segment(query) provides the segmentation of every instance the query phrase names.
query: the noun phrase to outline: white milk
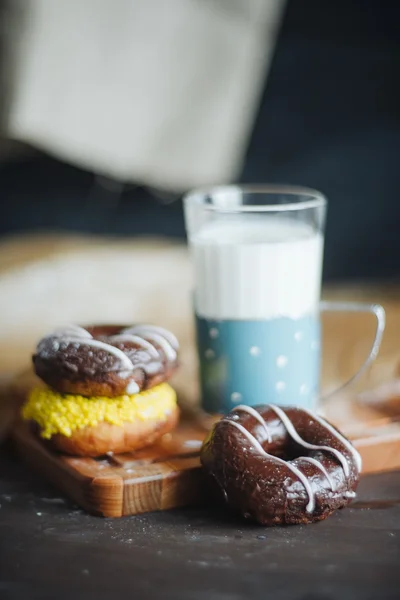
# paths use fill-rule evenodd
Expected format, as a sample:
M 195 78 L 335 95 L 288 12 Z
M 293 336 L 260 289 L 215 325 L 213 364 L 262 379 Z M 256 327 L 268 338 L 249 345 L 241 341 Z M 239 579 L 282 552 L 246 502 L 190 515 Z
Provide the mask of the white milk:
M 205 225 L 202 230 L 190 238 L 196 278 L 196 310 L 199 316 L 215 319 L 265 319 L 283 316 L 298 318 L 316 310 L 320 297 L 323 246 L 323 236 L 306 224 L 297 222 L 288 218 L 267 216 L 257 217 L 247 215 Z

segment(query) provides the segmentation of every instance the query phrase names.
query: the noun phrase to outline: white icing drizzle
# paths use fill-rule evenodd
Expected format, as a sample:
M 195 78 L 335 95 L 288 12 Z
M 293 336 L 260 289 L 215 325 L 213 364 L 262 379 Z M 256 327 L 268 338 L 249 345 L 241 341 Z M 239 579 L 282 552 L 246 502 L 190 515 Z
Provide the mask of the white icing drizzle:
M 126 387 L 125 392 L 127 393 L 125 394 L 132 395 L 137 393 L 141 390 L 140 389 L 137 383 L 133 381 L 130 381 Z
M 109 353 L 113 355 L 120 360 L 124 367 L 130 371 L 134 370 L 134 365 L 125 353 L 121 350 L 109 344 L 102 342 L 98 340 L 74 337 L 64 337 L 63 342 L 67 344 L 72 343 L 78 343 L 81 345 L 85 345 L 102 349 Z
M 308 449 L 315 450 L 320 450 L 329 452 L 335 455 L 342 465 L 345 476 L 348 477 L 349 475 L 349 466 L 348 461 L 344 455 L 339 451 L 335 449 L 328 446 L 323 446 L 319 445 L 311 444 L 302 439 L 294 427 L 289 417 L 285 414 L 283 410 L 277 406 L 271 404 L 267 406 L 269 406 L 276 414 L 281 420 L 288 432 L 292 439 L 300 445 Z
M 311 457 L 300 457 L 299 460 L 305 461 L 310 463 L 317 467 L 324 475 L 326 478 L 329 484 L 332 491 L 335 491 L 335 486 L 332 479 L 325 468 L 320 462 L 315 459 Z
M 144 324 L 139 324 L 126 329 L 121 333 L 143 333 L 152 332 L 162 336 L 164 338 L 165 338 L 174 350 L 179 350 L 179 343 L 177 339 L 173 333 L 166 329 L 162 327 L 154 325 Z
M 160 361 L 160 354 L 157 348 L 150 342 L 155 342 L 163 351 L 166 357 L 170 361 L 175 361 L 177 357 L 177 352 L 179 345 L 177 338 L 170 332 L 161 327 L 150 325 L 138 325 L 126 328 L 119 334 L 108 337 L 109 343 L 94 339 L 92 335 L 85 329 L 77 325 L 72 324 L 59 328 L 44 338 L 39 343 L 38 348 L 40 348 L 43 342 L 51 338 L 59 338 L 59 341 L 67 344 L 72 343 L 89 346 L 101 349 L 116 357 L 121 363 L 126 372 L 123 376 L 128 377 L 131 372 L 137 368 L 142 368 L 148 375 L 156 373 L 159 369 L 159 364 L 150 363 L 149 365 L 134 364 L 124 352 L 111 344 L 113 343 L 124 342 L 132 342 L 146 350 L 151 357 Z
M 177 358 L 177 353 L 171 345 L 162 335 L 155 333 L 150 333 L 143 331 L 142 334 L 147 340 L 154 342 L 160 346 L 169 361 L 173 361 Z
M 45 339 L 56 336 L 56 337 L 71 336 L 88 339 L 92 339 L 92 335 L 85 329 L 77 325 L 69 324 L 69 325 L 55 329 L 53 332 L 44 338 Z
M 249 414 L 255 418 L 263 427 L 267 435 L 267 439 L 268 443 L 271 443 L 272 439 L 267 425 L 265 421 L 259 412 L 254 409 L 253 407 L 244 405 L 239 405 L 234 408 L 234 411 L 240 411 L 245 412 Z
M 136 335 L 130 334 L 119 334 L 108 338 L 110 342 L 115 343 L 126 342 L 130 342 L 139 345 L 148 352 L 151 356 L 155 358 L 159 358 L 159 354 L 154 346 L 149 342 L 143 338 Z
M 353 498 L 356 497 L 356 492 L 355 492 L 351 490 L 350 490 L 346 492 L 345 491 L 345 496 L 349 498 Z
M 149 377 L 150 376 L 157 374 L 160 370 L 160 363 L 158 362 L 152 362 L 154 363 L 142 364 L 138 365 L 138 367 L 143 369 L 146 373 Z
M 303 409 L 310 417 L 318 422 L 327 429 L 340 441 L 341 441 L 353 456 L 357 466 L 359 473 L 362 468 L 362 460 L 360 455 L 358 452 L 348 440 L 333 427 L 324 419 L 306 409 Z
M 278 463 L 286 466 L 300 480 L 304 487 L 308 496 L 308 503 L 306 507 L 306 512 L 313 513 L 315 506 L 315 495 L 305 475 L 289 461 L 287 462 L 266 452 L 256 438 L 244 427 L 241 424 L 231 420 L 225 420 L 222 422 L 228 423 L 237 428 L 248 440 L 260 454 Z

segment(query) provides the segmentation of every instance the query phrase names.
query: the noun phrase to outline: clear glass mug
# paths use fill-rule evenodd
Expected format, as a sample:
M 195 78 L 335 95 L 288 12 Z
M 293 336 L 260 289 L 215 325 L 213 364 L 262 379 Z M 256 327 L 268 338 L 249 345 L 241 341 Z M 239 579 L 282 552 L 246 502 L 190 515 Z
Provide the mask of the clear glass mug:
M 321 331 L 320 316 L 322 311 L 369 312 L 377 318 L 375 338 L 369 354 L 361 368 L 342 387 L 355 380 L 377 356 L 385 326 L 385 314 L 381 305 L 346 302 L 320 302 L 325 222 L 327 199 L 317 191 L 305 188 L 265 185 L 260 186 L 228 186 L 190 192 L 184 199 L 185 222 L 195 272 L 194 306 L 196 322 L 202 408 L 208 413 L 226 413 L 238 404 L 253 405 L 267 403 L 298 406 L 316 410 L 319 397 Z

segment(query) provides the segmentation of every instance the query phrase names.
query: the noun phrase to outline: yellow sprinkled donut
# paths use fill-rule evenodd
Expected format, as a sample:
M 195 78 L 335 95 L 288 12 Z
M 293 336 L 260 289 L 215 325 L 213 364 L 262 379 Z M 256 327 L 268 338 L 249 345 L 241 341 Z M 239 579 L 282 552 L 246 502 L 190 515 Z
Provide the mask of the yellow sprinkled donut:
M 107 397 L 85 397 L 80 395 L 62 394 L 49 388 L 34 388 L 30 393 L 27 401 L 22 409 L 22 418 L 27 421 L 33 421 L 38 425 L 40 437 L 52 442 L 59 450 L 72 454 L 90 456 L 98 456 L 107 452 L 124 452 L 148 445 L 161 435 L 172 429 L 178 418 L 178 412 L 176 394 L 172 387 L 164 383 L 135 395 L 123 395 L 111 398 Z

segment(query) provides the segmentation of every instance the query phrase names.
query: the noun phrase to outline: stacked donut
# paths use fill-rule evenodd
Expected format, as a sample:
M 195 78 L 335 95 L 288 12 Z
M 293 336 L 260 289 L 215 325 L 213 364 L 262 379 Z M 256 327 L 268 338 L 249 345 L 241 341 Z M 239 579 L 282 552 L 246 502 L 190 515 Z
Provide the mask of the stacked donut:
M 22 410 L 22 418 L 31 423 L 40 436 L 61 452 L 81 456 L 100 456 L 107 453 L 121 453 L 137 449 L 153 443 L 176 426 L 179 414 L 174 390 L 167 382 L 177 368 L 179 344 L 175 336 L 167 330 L 158 326 L 142 324 L 131 326 L 98 325 L 85 328 L 75 325 L 56 330 L 40 340 L 33 358 L 35 372 L 46 385 L 37 387 L 32 390 Z

